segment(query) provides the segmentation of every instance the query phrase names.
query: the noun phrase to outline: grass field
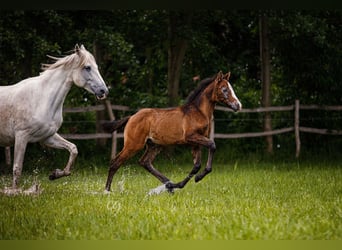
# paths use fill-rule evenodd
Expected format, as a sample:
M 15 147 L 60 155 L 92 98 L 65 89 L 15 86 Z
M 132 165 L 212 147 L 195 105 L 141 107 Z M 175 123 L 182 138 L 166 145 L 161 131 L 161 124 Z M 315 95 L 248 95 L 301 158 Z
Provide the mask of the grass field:
M 28 188 L 37 177 L 43 191 L 39 196 L 18 195 L 10 197 L 0 194 L 0 239 L 180 239 L 342 239 L 342 168 L 338 164 L 266 163 L 242 163 L 237 162 L 226 165 L 214 163 L 214 171 L 197 184 L 192 179 L 184 189 L 178 190 L 172 195 L 165 193 L 159 195 L 147 196 L 148 191 L 160 185 L 155 178 L 134 164 L 121 168 L 113 180 L 112 193 L 108 195 L 103 193 L 107 172 L 107 166 L 91 166 L 87 168 L 75 168 L 73 175 L 52 182 L 47 179 L 48 172 L 44 171 L 37 174 L 26 172 L 22 179 L 21 185 Z M 164 164 L 157 167 L 175 182 L 183 179 L 192 166 L 188 164 L 183 166 L 176 163 L 171 167 Z M 11 185 L 11 174 L 1 176 L 0 188 Z

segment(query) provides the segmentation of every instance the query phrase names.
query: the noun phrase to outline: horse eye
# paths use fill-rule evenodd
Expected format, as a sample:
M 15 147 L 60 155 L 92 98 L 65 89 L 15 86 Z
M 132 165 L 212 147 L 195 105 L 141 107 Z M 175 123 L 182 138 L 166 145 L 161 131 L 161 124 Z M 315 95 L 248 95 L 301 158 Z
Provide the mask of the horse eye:
M 91 71 L 91 66 L 85 66 L 84 69 L 89 72 Z
M 222 92 L 227 93 L 228 91 L 226 87 L 224 87 L 223 89 L 222 87 Z

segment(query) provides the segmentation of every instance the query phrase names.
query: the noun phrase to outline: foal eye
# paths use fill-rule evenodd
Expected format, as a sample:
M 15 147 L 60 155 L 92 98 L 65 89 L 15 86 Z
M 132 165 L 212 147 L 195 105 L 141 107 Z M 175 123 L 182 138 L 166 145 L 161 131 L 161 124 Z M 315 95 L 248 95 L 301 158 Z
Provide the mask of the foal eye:
M 91 71 L 91 66 L 85 66 L 84 69 L 89 72 Z

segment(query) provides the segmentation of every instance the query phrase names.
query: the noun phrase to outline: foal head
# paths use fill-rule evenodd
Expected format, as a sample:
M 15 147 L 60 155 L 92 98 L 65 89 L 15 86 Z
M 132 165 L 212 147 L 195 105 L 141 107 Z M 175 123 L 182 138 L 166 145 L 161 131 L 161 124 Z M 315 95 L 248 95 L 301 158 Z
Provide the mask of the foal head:
M 223 75 L 221 71 L 217 74 L 214 85 L 215 84 L 213 93 L 213 97 L 212 97 L 214 101 L 223 103 L 225 104 L 235 112 L 241 110 L 242 106 L 233 89 L 229 82 L 230 72 L 226 73 L 228 74 Z

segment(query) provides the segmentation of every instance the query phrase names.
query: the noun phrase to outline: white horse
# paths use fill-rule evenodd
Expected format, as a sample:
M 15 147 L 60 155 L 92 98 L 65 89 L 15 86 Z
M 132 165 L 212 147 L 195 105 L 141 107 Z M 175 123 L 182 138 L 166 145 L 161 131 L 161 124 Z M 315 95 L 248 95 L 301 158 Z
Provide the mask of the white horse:
M 108 90 L 104 81 L 100 74 L 95 60 L 92 54 L 86 50 L 83 45 L 80 46 L 76 45 L 73 54 L 60 58 L 48 56 L 55 61 L 53 64 L 43 64 L 42 67 L 43 72 L 38 76 L 25 79 L 13 85 L 0 87 L 0 146 L 14 146 L 13 173 L 13 178 L 12 187 L 7 189 L 5 193 L 17 193 L 19 179 L 21 175 L 27 143 L 39 142 L 50 147 L 69 150 L 70 155 L 67 164 L 63 170 L 57 169 L 53 171 L 49 177 L 52 180 L 71 174 L 71 169 L 74 163 L 78 153 L 76 145 L 62 138 L 57 132 L 63 122 L 62 111 L 64 101 L 73 83 L 79 87 L 83 88 L 95 95 L 97 99 L 105 99 L 108 93 Z

